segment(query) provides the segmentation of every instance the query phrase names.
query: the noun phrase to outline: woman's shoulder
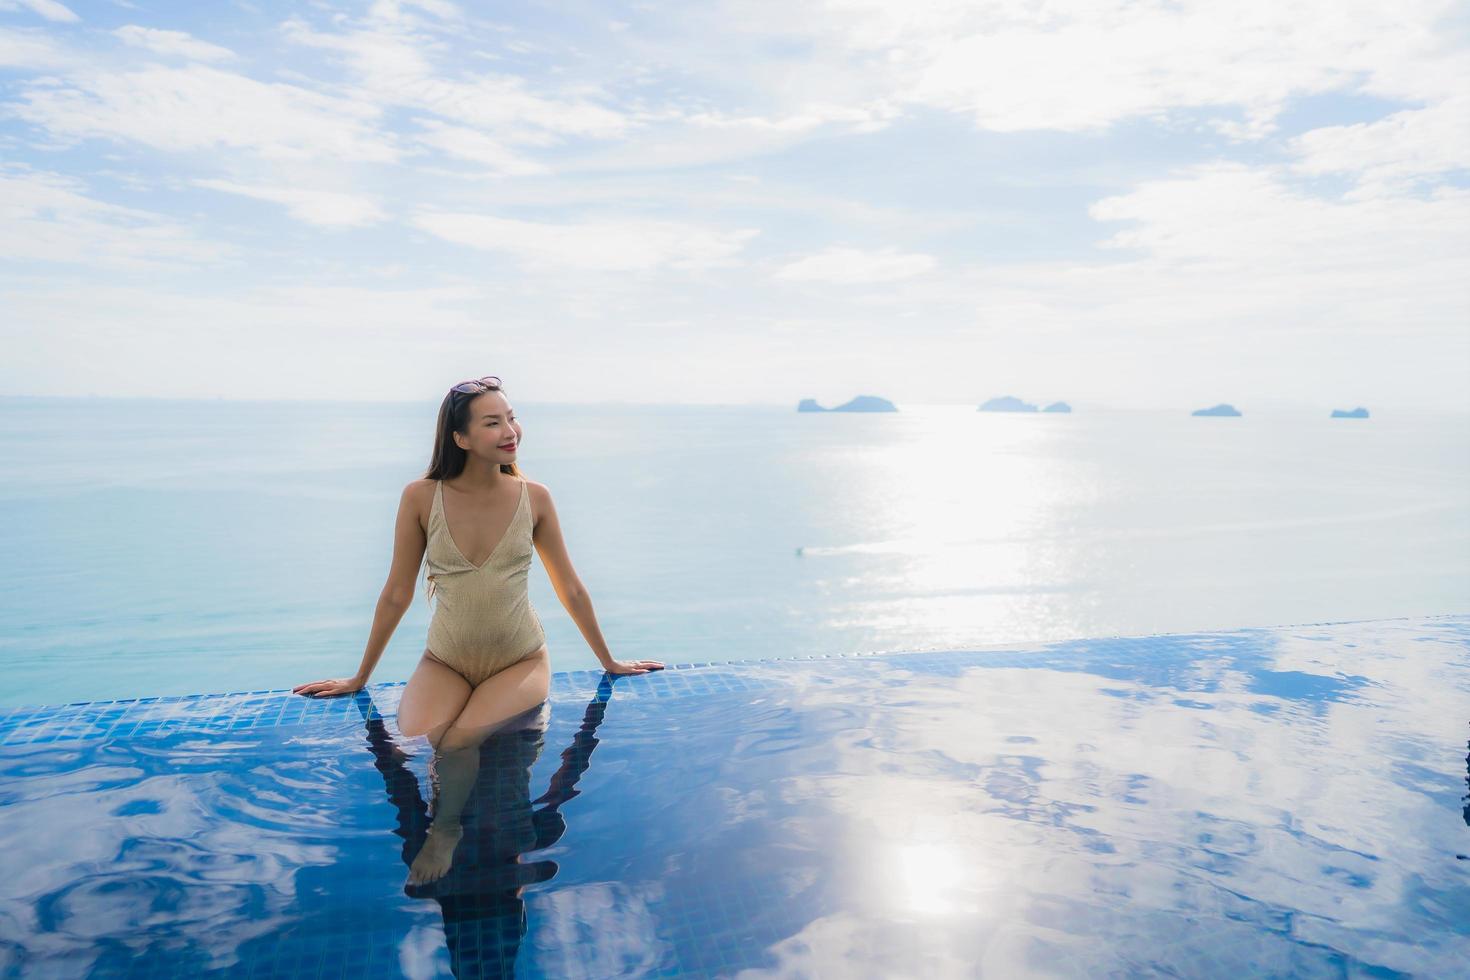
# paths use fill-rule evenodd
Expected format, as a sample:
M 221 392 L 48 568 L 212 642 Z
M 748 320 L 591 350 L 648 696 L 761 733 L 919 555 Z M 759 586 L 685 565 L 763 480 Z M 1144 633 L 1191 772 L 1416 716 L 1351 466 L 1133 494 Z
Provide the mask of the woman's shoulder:
M 406 496 L 417 497 L 433 493 L 435 486 L 438 481 L 432 479 L 422 478 L 410 481 L 405 487 L 403 492 Z
M 539 515 L 546 512 L 550 499 L 550 492 L 545 484 L 529 480 L 523 476 L 522 480 L 525 484 L 531 507 L 533 522 L 539 521 Z
M 431 509 L 436 485 L 438 481 L 427 478 L 411 480 L 403 489 L 402 498 L 405 502 L 411 504 L 420 517 L 420 525 L 427 526 L 428 516 Z

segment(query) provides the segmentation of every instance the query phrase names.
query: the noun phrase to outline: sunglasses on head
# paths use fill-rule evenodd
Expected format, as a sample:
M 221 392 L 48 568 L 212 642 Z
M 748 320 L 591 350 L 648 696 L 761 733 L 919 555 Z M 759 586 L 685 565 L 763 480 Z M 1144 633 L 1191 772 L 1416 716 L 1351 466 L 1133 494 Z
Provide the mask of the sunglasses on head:
M 496 376 L 485 376 L 481 378 L 462 382 L 453 386 L 450 391 L 465 393 L 478 393 L 489 391 L 499 390 L 501 386 L 501 379 Z

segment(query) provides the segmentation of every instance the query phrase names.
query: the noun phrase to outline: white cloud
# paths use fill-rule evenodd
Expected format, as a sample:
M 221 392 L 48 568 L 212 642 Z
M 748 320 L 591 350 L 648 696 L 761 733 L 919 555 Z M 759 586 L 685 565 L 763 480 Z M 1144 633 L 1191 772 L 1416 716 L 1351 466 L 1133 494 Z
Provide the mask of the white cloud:
M 1463 94 L 1427 108 L 1397 112 L 1373 122 L 1313 129 L 1292 141 L 1291 149 L 1298 157 L 1294 169 L 1307 174 L 1347 173 L 1373 185 L 1470 169 L 1470 95 Z
M 1029 130 L 1093 131 L 1130 118 L 1159 118 L 1176 109 L 1211 107 L 1242 111 L 1244 122 L 1218 121 L 1216 126 L 1241 139 L 1269 135 L 1281 107 L 1297 96 L 1335 91 L 1361 91 L 1387 98 L 1432 100 L 1447 96 L 1465 83 L 1464 51 L 1435 26 L 1458 9 L 1453 0 L 1409 0 L 1392 8 L 1367 0 L 1348 0 L 1326 7 L 1311 0 L 1244 0 L 1226 5 L 1204 0 L 1141 4 L 1126 0 L 1057 4 L 1007 0 L 978 4 L 945 0 L 916 0 L 898 5 L 885 0 L 839 0 L 807 9 L 771 0 L 730 0 L 695 25 L 719 42 L 689 53 L 679 64 L 695 72 L 698 58 L 741 59 L 745 77 L 761 81 L 763 95 L 786 105 L 780 93 L 822 91 L 827 101 L 864 107 L 885 96 L 903 104 L 967 113 L 979 128 L 1001 132 Z M 771 49 L 791 51 L 797 38 L 809 42 L 798 57 L 771 55 Z
M 1458 271 L 1470 249 L 1463 171 L 1470 156 L 1470 58 L 1450 0 L 1411 0 L 1391 10 L 1366 2 L 1085 0 L 1081 3 L 837 0 L 819 7 L 750 0 L 671 7 L 615 31 L 559 13 L 492 24 L 478 8 L 384 0 L 342 14 L 305 6 L 282 26 L 267 13 L 231 8 L 210 36 L 265 38 L 242 69 L 222 71 L 224 52 L 175 29 L 0 28 L 0 63 L 14 67 L 1 110 L 10 124 L 4 155 L 76 177 L 0 169 L 13 200 L 0 233 L 5 255 L 81 263 L 100 287 L 96 266 L 193 265 L 236 253 L 206 240 L 216 191 L 274 203 L 251 209 L 246 274 L 271 282 L 366 281 L 365 234 L 318 235 L 305 253 L 277 232 L 292 219 L 345 230 L 402 217 L 435 240 L 392 256 L 403 296 L 383 300 L 400 316 L 414 290 L 459 274 L 495 296 L 451 326 L 506 318 L 552 348 L 583 339 L 603 359 L 623 358 L 665 397 L 774 398 L 818 375 L 856 384 L 901 327 L 913 346 L 894 390 L 967 392 L 986 369 L 1095 397 L 1154 402 L 1226 376 L 1293 386 L 1461 404 L 1470 302 Z M 674 338 L 700 362 L 763 358 L 762 388 L 715 393 L 723 378 L 659 375 L 658 357 Z M 203 283 L 177 329 L 237 302 L 248 281 L 222 290 Z M 1321 111 L 1345 122 L 1284 139 L 1277 128 Z M 618 322 L 618 348 L 598 346 L 594 326 Z M 1220 150 L 1221 135 L 1262 145 Z M 1049 130 L 1042 138 L 972 133 Z M 302 342 L 329 364 L 331 344 Z M 355 312 L 375 298 L 340 296 Z M 1102 186 L 1090 211 L 1078 195 Z M 1377 370 L 1398 357 L 1405 371 Z
M 294 218 L 315 225 L 331 227 L 348 227 L 369 225 L 383 220 L 388 216 L 376 202 L 361 196 L 339 192 L 275 186 L 252 186 L 219 179 L 195 179 L 194 184 L 212 189 L 285 205 Z
M 78 16 L 66 6 L 54 0 L 0 0 L 0 10 L 29 10 L 47 20 L 58 22 L 75 22 L 79 20 Z
M 151 67 L 128 73 L 76 71 L 68 80 L 34 79 L 24 86 L 19 101 L 8 105 L 11 112 L 61 138 L 107 138 L 133 141 L 167 151 L 247 149 L 269 158 L 294 159 L 318 157 L 369 162 L 394 161 L 398 152 L 374 126 L 381 112 L 374 106 L 321 94 L 298 86 L 263 82 L 198 64 L 182 68 Z
M 797 384 L 800 370 L 861 380 L 862 367 L 837 364 L 838 351 L 870 361 L 896 324 L 903 324 L 906 355 L 889 388 L 899 397 L 963 397 L 982 380 L 1117 405 L 1190 404 L 1205 391 L 1255 392 L 1253 401 L 1358 399 L 1353 404 L 1430 405 L 1465 411 L 1470 374 L 1470 287 L 1462 273 L 1470 247 L 1470 189 L 1442 186 L 1419 196 L 1329 199 L 1305 190 L 1286 166 L 1264 169 L 1217 163 L 1153 180 L 1095 202 L 1090 213 L 1107 228 L 1098 257 L 944 264 L 930 275 L 887 283 L 883 289 L 794 291 L 782 298 L 780 313 L 805 325 L 781 350 Z M 769 338 L 757 313 L 748 328 Z
M 409 32 L 400 33 L 390 28 L 332 33 L 313 30 L 309 24 L 298 18 L 290 18 L 280 26 L 286 40 L 299 45 L 337 52 L 368 85 L 387 88 L 432 74 L 428 54 L 437 47 L 434 42 Z
M 463 20 L 463 13 L 456 5 L 445 0 L 375 0 L 370 9 L 370 15 L 372 19 L 385 22 L 415 22 L 412 13 L 402 9 L 416 7 L 429 13 L 442 20 L 458 22 Z
M 233 51 L 195 38 L 185 32 L 147 28 L 136 25 L 127 25 L 112 32 L 128 45 L 143 48 L 162 55 L 175 56 L 198 61 L 216 61 L 231 60 L 237 57 Z
M 484 164 L 493 172 L 509 176 L 544 175 L 553 172 L 550 167 L 519 154 L 500 141 L 479 130 L 445 124 L 436 120 L 419 120 L 422 130 L 417 137 L 418 141 L 456 158 Z
M 1088 211 L 1096 220 L 1131 222 L 1135 226 L 1120 230 L 1102 243 L 1106 248 L 1141 249 L 1150 259 L 1184 270 L 1195 268 L 1245 277 L 1235 283 L 1290 279 L 1300 288 L 1315 286 L 1317 274 L 1331 274 L 1335 289 L 1352 289 L 1355 281 L 1382 291 L 1391 277 L 1420 270 L 1432 276 L 1446 273 L 1445 260 L 1459 261 L 1470 252 L 1470 190 L 1444 187 L 1430 197 L 1339 201 L 1292 190 L 1279 171 L 1226 164 L 1199 167 L 1178 177 L 1148 181 L 1131 192 L 1097 201 Z
M 1442 187 L 1424 198 L 1323 199 L 1295 188 L 1284 173 L 1221 165 L 1144 183 L 1132 192 L 1097 201 L 1091 212 L 1098 220 L 1129 223 L 1101 244 L 1119 251 L 1119 261 L 1021 263 L 976 269 L 930 288 L 892 287 L 863 304 L 868 311 L 922 308 L 928 322 L 909 331 L 926 337 L 927 348 L 966 361 L 959 336 L 971 336 L 975 354 L 1003 352 L 1009 371 L 1059 389 L 1102 389 L 1097 397 L 1140 403 L 1195 399 L 1202 390 L 1241 390 L 1276 399 L 1341 397 L 1404 404 L 1437 397 L 1443 407 L 1463 410 L 1470 353 L 1470 292 L 1462 270 L 1470 248 L 1470 190 Z M 956 333 L 957 307 L 971 308 L 975 332 Z M 1105 365 L 1106 380 L 1099 384 L 1097 366 Z
M 662 268 L 685 270 L 735 264 L 739 253 L 758 230 L 718 231 L 684 223 L 636 219 L 568 224 L 553 224 L 460 213 L 422 213 L 412 221 L 416 226 L 443 239 L 463 245 L 513 254 L 528 264 L 544 267 L 600 271 L 647 271 Z
M 786 264 L 775 273 L 777 279 L 796 281 L 811 281 L 842 284 L 857 284 L 871 282 L 887 282 L 915 277 L 932 271 L 938 263 L 933 256 L 919 253 L 902 253 L 892 247 L 876 250 L 867 250 L 845 247 L 833 247 L 813 255 L 806 256 Z
M 64 66 L 76 62 L 74 58 L 63 51 L 44 34 L 38 31 L 26 31 L 0 28 L 0 66 L 17 69 L 45 70 Z
M 774 117 L 734 114 L 718 111 L 700 111 L 683 114 L 680 121 L 699 128 L 718 129 L 743 129 L 752 131 L 807 132 L 835 122 L 857 123 L 852 132 L 867 132 L 883 128 L 898 115 L 892 106 L 857 107 L 832 104 L 808 103 L 785 115 Z
M 64 391 L 74 379 L 79 351 L 85 351 L 88 363 L 105 363 L 116 376 L 98 389 L 125 396 L 155 397 L 167 391 L 189 397 L 293 397 L 353 399 L 435 397 L 445 384 L 471 373 L 463 369 L 472 352 L 483 356 L 482 330 L 488 319 L 475 286 L 445 286 L 390 289 L 343 286 L 296 285 L 277 288 L 227 285 L 218 290 L 101 283 L 92 280 L 37 280 L 6 288 L 0 335 L 13 355 L 0 362 L 0 379 L 6 391 Z M 221 382 L 220 364 L 229 365 L 229 378 Z
M 1337 199 L 1320 197 L 1297 188 L 1284 167 L 1267 171 L 1221 163 L 1195 168 L 1095 202 L 1089 214 L 1110 227 L 1099 259 L 1022 261 L 951 267 L 945 274 L 898 282 L 844 306 L 844 292 L 823 296 L 824 313 L 840 319 L 862 314 L 876 321 L 916 308 L 937 338 L 954 339 L 958 325 L 977 323 L 994 338 L 1035 331 L 1097 344 L 1213 343 L 1226 336 L 1264 340 L 1267 347 L 1332 337 L 1334 352 L 1356 338 L 1391 338 L 1407 346 L 1454 337 L 1460 349 L 1470 343 L 1470 292 L 1461 270 L 1470 249 L 1470 190 L 1443 186 L 1423 197 Z M 1304 363 L 1283 356 L 1282 368 L 1302 372 Z
M 624 133 L 630 123 L 623 113 L 581 97 L 564 98 L 531 92 L 525 80 L 514 75 L 481 73 L 449 77 L 435 70 L 431 56 L 442 53 L 445 46 L 427 35 L 393 22 L 370 22 L 367 28 L 334 32 L 317 31 L 298 18 L 283 24 L 286 39 L 301 45 L 336 52 L 355 73 L 358 90 L 375 104 L 419 109 L 453 123 L 481 129 L 500 141 L 547 146 L 555 137 L 612 138 Z
M 88 195 L 88 189 L 80 180 L 59 174 L 8 168 L 0 171 L 0 254 L 9 259 L 137 268 L 217 261 L 233 251 L 227 246 L 198 239 L 190 229 L 163 215 L 102 202 Z

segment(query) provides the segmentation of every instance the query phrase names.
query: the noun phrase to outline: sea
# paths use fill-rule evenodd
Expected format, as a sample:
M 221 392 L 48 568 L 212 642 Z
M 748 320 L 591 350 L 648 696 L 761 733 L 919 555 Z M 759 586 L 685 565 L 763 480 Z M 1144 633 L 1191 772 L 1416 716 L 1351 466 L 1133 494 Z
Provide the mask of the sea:
M 1160 634 L 1470 613 L 1470 414 L 1383 409 L 1368 419 L 1329 419 L 1327 409 L 1283 409 L 1220 419 L 1176 411 L 1076 407 L 1071 414 L 976 412 L 976 405 L 904 405 L 894 413 L 798 412 L 790 406 L 542 404 L 517 400 L 523 474 L 551 489 L 572 563 L 593 600 L 598 625 L 615 657 L 687 664 L 893 651 L 973 650 L 1064 639 Z M 432 448 L 437 402 L 409 403 L 129 399 L 0 397 L 0 707 L 189 694 L 277 690 L 357 670 L 391 560 L 394 515 L 403 485 L 424 475 Z M 558 600 L 537 557 L 529 585 L 557 671 L 597 668 L 595 653 Z M 371 682 L 406 680 L 424 649 L 431 609 L 420 589 L 378 665 Z

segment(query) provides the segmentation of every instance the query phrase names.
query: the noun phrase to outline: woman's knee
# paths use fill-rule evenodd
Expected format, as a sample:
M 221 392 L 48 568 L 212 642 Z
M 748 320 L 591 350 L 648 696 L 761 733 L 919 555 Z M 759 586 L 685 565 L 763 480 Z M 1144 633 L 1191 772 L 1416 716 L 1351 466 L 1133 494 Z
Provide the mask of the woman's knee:
M 424 734 L 433 749 L 439 750 L 446 736 L 453 728 L 456 719 L 451 719 L 420 733 L 404 733 L 408 734 Z
M 397 725 L 399 733 L 406 737 L 426 736 L 432 740 L 436 733 L 440 734 L 452 724 L 452 720 L 444 723 L 436 728 L 425 717 L 422 712 L 405 712 L 400 709 Z
M 544 663 L 527 658 L 500 671 L 485 680 L 476 688 L 459 714 L 453 728 L 483 735 L 496 730 L 507 721 L 544 701 L 549 696 L 549 672 Z
M 494 731 L 484 730 L 468 729 L 450 725 L 436 737 L 434 733 L 430 733 L 430 744 L 436 752 L 445 753 L 461 751 L 480 746 Z
M 469 683 L 451 667 L 432 657 L 427 650 L 409 680 L 400 699 L 397 717 L 398 731 L 407 736 L 441 733 L 455 721 L 472 692 Z

